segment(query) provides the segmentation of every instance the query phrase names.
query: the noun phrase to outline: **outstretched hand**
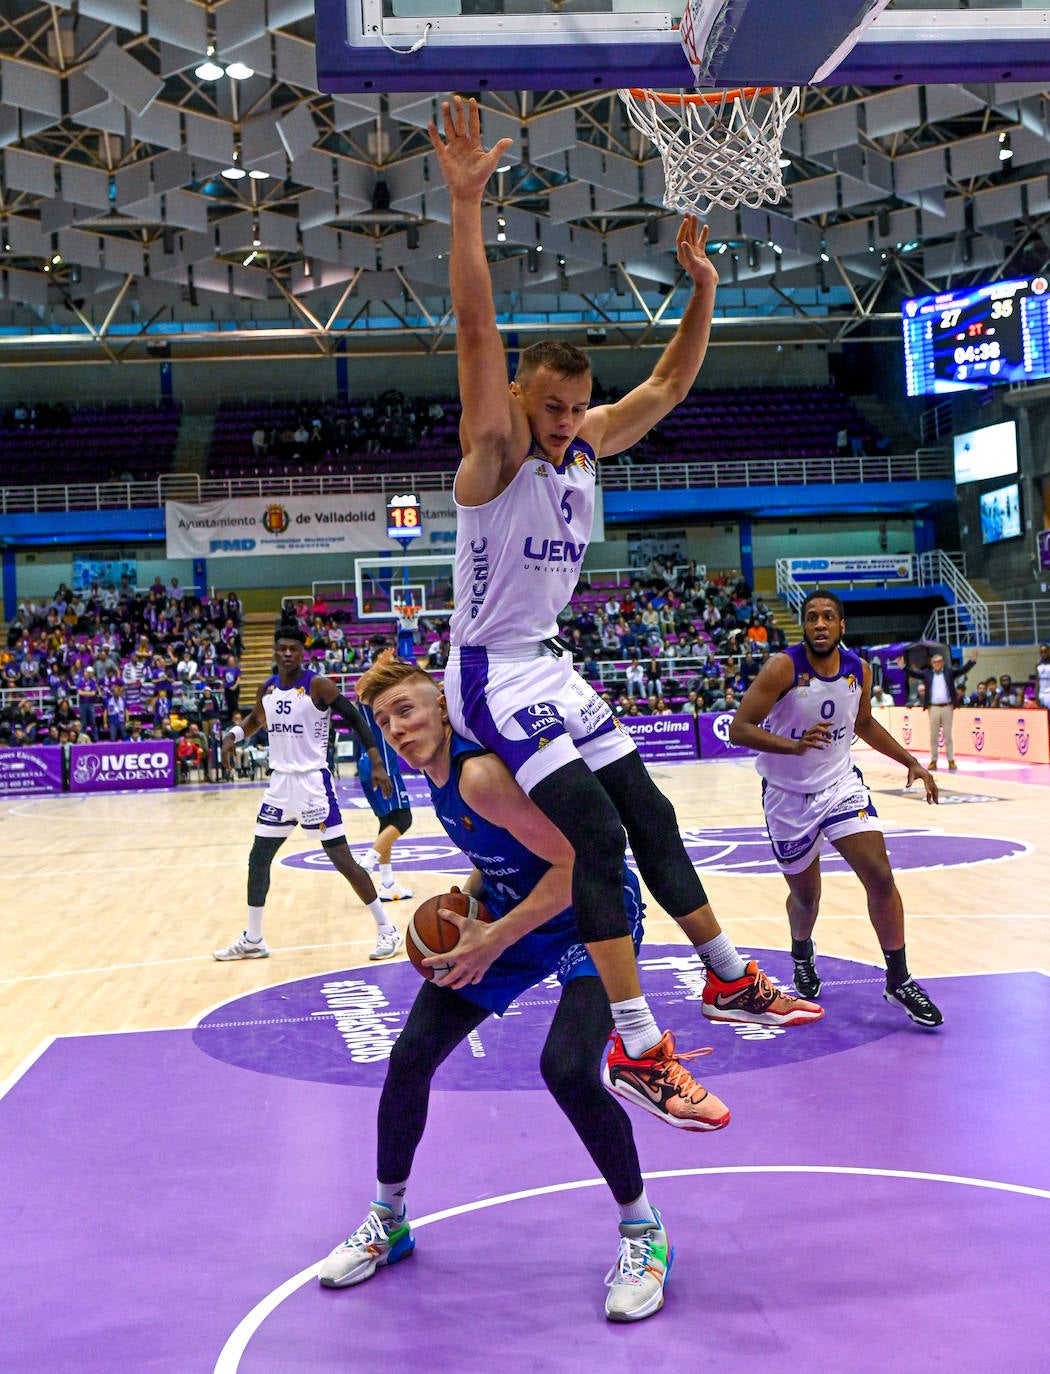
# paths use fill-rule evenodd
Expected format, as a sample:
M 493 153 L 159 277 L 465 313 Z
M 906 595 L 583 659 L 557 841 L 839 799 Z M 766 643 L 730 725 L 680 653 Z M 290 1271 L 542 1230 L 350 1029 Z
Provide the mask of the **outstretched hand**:
M 684 217 L 677 236 L 677 254 L 679 262 L 697 287 L 707 285 L 713 289 L 719 281 L 717 270 L 705 251 L 710 229 L 707 224 L 700 226 L 696 216 L 689 214 Z
M 928 804 L 939 804 L 939 792 L 937 783 L 930 772 L 916 761 L 908 767 L 906 788 L 910 788 L 916 780 L 921 780 L 924 786 L 926 794 L 926 800 Z
M 475 197 L 479 198 L 505 152 L 513 143 L 512 138 L 501 138 L 491 150 L 485 150 L 481 140 L 480 117 L 477 101 L 472 97 L 466 103 L 457 94 L 450 102 L 442 102 L 443 137 L 433 122 L 428 124 L 428 135 L 438 157 L 446 183 L 452 196 Z

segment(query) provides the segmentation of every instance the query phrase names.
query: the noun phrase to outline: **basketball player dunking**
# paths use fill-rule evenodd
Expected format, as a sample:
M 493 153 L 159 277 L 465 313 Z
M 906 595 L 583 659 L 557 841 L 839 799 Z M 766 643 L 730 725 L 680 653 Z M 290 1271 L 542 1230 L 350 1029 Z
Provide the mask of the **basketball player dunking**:
M 570 344 L 541 343 L 525 349 L 510 387 L 497 324 L 482 228 L 483 189 L 511 140 L 483 148 L 477 104 L 456 99 L 442 105 L 444 136 L 431 124 L 429 133 L 450 192 L 452 231 L 450 286 L 457 322 L 462 458 L 453 487 L 457 511 L 455 601 L 445 687 L 452 726 L 502 757 L 524 791 L 569 840 L 575 852 L 572 894 L 577 925 L 610 999 L 616 1032 L 608 1066 L 610 1086 L 660 1117 L 673 1109 L 661 1086 L 672 1080 L 690 1091 L 670 1033 L 662 1034 L 641 992 L 621 887 L 625 827 L 642 877 L 661 906 L 680 924 L 709 971 L 702 1012 L 715 1019 L 786 1025 L 819 1019 L 821 1008 L 779 993 L 753 961 L 748 965 L 721 929 L 681 840 L 673 807 L 651 780 L 630 738 L 560 649 L 556 618 L 575 587 L 591 532 L 597 459 L 633 445 L 686 396 L 704 360 L 718 276 L 705 251 L 707 231 L 688 215 L 679 230 L 676 252 L 694 287 L 678 328 L 649 378 L 615 403 L 589 409 L 592 381 L 588 357 Z

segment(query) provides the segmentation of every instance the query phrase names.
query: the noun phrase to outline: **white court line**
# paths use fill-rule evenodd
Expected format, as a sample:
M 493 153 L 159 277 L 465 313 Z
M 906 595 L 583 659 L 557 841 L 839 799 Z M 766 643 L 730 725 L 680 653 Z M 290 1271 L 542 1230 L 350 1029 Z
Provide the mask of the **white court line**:
M 56 1039 L 56 1036 L 48 1036 L 18 1064 L 6 1078 L 0 1082 L 0 1100 L 24 1076 Z
M 58 971 L 0 979 L 0 987 L 65 978 L 96 975 L 150 968 L 160 968 L 185 964 L 216 962 L 208 955 L 195 955 L 156 960 Z M 1050 913 L 933 913 L 925 915 L 908 912 L 908 923 L 927 920 L 1050 920 Z M 271 946 L 271 955 L 293 954 L 301 951 L 348 949 L 371 944 L 370 938 L 363 940 L 329 942 L 281 947 Z M 982 970 L 970 975 L 954 973 L 918 975 L 928 977 L 983 976 L 990 974 L 1042 971 L 1030 968 L 1004 970 L 1000 969 Z M 827 915 L 821 918 L 825 924 L 832 921 L 869 924 L 867 914 L 844 916 Z M 738 919 L 756 922 L 783 924 L 784 916 L 747 916 Z M 264 988 L 243 990 L 215 1004 L 216 1008 L 245 995 Z M 825 951 L 829 956 L 863 963 L 854 956 L 833 955 L 830 951 Z M 285 982 L 298 982 L 303 975 L 264 986 L 276 987 Z M 347 972 L 345 968 L 328 970 L 329 974 Z M 374 966 L 369 963 L 360 966 L 361 971 Z M 309 976 L 327 976 L 323 973 Z
M 29 975 L 8 979 L 0 979 L 0 987 L 59 978 L 94 975 L 139 969 L 171 966 L 183 963 L 215 963 L 211 955 L 194 955 L 167 959 L 53 972 L 35 975 Z M 271 954 L 283 954 L 322 949 L 348 948 L 370 945 L 372 939 L 354 941 L 332 942 L 285 947 L 271 947 Z M 241 990 L 240 996 L 246 995 L 249 990 Z
M 1050 1190 L 992 1180 L 924 1172 L 845 1166 L 796 1165 L 755 1165 L 644 1171 L 643 1179 L 655 1179 L 744 1174 L 822 1174 L 873 1177 L 956 1184 L 1050 1200 Z M 266 1319 L 283 1301 L 316 1276 L 323 1260 L 290 1277 L 268 1294 L 250 1310 L 233 1331 L 220 1352 L 213 1369 L 213 1374 L 236 1374 L 247 1345 Z M 436 1212 L 412 1222 L 413 1230 L 444 1220 L 512 1202 L 584 1188 L 608 1186 L 599 1178 L 537 1187 L 484 1199 Z

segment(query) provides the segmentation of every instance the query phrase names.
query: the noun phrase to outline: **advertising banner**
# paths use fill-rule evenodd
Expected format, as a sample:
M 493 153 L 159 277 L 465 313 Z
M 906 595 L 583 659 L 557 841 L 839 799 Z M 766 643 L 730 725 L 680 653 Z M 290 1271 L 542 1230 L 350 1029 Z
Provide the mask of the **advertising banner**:
M 620 718 L 620 724 L 632 736 L 644 762 L 696 761 L 697 756 L 696 734 L 694 718 L 686 713 L 660 716 L 626 716 Z
M 57 744 L 0 750 L 0 795 L 35 795 L 60 792 L 62 788 L 62 749 Z
M 170 740 L 151 740 L 139 742 L 103 743 L 71 746 L 70 792 L 85 792 L 174 787 L 175 782 L 174 743 Z
M 709 758 L 739 756 L 753 756 L 753 751 L 744 747 L 730 743 L 729 730 L 733 717 L 731 712 L 700 713 L 697 717 L 697 726 L 700 758 Z
M 876 555 L 872 556 L 793 558 L 787 560 L 790 576 L 797 582 L 834 582 L 857 581 L 901 582 L 913 580 L 912 555 Z
M 1047 710 L 1032 708 L 994 708 L 988 709 L 956 708 L 953 717 L 953 742 L 956 756 L 1044 764 L 1050 762 L 1050 733 Z M 923 763 L 928 762 L 930 741 L 928 716 L 919 708 L 888 707 L 874 713 L 878 722 Z M 864 748 L 860 741 L 855 741 L 854 748 Z

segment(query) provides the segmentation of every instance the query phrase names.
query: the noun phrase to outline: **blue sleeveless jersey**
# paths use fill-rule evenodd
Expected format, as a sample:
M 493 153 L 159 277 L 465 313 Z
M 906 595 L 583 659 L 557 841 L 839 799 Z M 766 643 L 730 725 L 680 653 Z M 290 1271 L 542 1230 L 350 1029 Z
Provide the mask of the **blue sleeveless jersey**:
M 383 764 L 393 784 L 393 792 L 388 799 L 372 783 L 372 762 L 356 738 L 358 779 L 374 813 L 379 819 L 395 810 L 410 809 L 410 800 L 406 784 L 400 770 L 400 758 L 387 742 L 376 724 L 371 708 L 358 700 L 355 704 L 371 730 Z
M 451 769 L 448 781 L 440 788 L 427 779 L 438 820 L 454 843 L 468 856 L 484 878 L 480 897 L 495 919 L 500 918 L 527 896 L 550 867 L 508 832 L 479 815 L 463 800 L 459 786 L 460 770 L 467 759 L 489 751 L 453 732 L 451 742 Z M 562 983 L 575 976 L 597 976 L 597 972 L 578 935 L 572 908 L 568 907 L 508 948 L 490 967 L 479 984 L 456 990 L 463 997 L 501 1014 L 521 992 L 555 973 Z M 636 876 L 624 867 L 624 885 L 628 915 L 637 950 L 641 940 L 642 900 Z

